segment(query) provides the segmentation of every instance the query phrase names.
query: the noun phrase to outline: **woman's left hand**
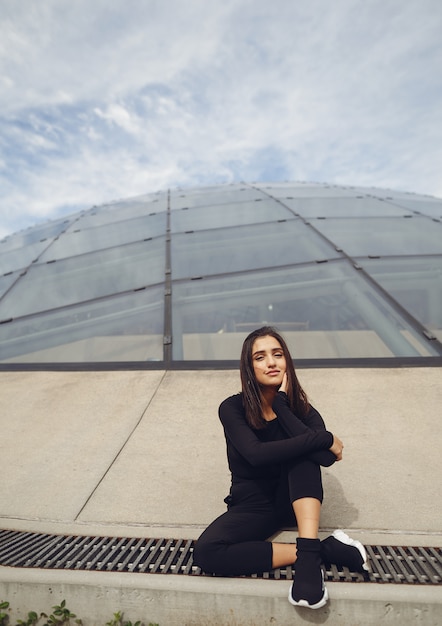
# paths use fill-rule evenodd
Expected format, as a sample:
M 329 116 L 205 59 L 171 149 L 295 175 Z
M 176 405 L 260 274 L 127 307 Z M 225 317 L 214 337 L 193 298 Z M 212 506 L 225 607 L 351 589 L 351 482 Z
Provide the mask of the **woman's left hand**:
M 283 376 L 282 382 L 278 390 L 279 391 L 286 393 L 288 385 L 287 376 L 286 371 Z
M 332 446 L 329 450 L 336 456 L 336 460 L 338 461 L 342 460 L 343 451 L 344 445 L 342 441 L 335 435 L 333 435 L 333 442 Z

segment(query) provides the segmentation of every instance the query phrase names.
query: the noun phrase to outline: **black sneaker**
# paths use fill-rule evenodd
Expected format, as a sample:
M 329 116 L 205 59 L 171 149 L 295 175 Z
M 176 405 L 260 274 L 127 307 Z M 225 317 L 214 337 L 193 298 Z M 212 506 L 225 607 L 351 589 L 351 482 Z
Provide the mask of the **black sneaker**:
M 321 555 L 324 562 L 328 564 L 332 563 L 340 567 L 344 566 L 348 567 L 351 571 L 361 572 L 369 570 L 367 553 L 362 543 L 349 537 L 343 530 L 338 529 L 333 532 L 332 535 L 321 542 Z
M 328 592 L 326 587 L 324 583 L 324 574 L 321 568 L 322 586 L 322 597 L 316 602 L 312 605 L 308 600 L 299 597 L 300 593 L 295 587 L 295 578 L 289 592 L 288 599 L 290 603 L 294 606 L 298 606 L 313 609 L 318 609 L 322 607 L 327 603 L 328 599 Z M 295 574 L 296 577 L 296 571 Z
M 292 605 L 316 609 L 320 608 L 325 605 L 328 599 L 328 593 L 324 583 L 324 576 L 321 564 L 321 544 L 319 539 L 297 538 L 297 558 L 294 567 L 294 579 L 288 597 L 289 601 Z

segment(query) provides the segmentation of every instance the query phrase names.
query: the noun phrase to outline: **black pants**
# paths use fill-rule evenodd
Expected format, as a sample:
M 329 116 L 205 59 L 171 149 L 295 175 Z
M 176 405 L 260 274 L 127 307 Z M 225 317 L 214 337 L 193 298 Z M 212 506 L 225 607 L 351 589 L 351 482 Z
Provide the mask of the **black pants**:
M 297 525 L 291 502 L 304 497 L 314 497 L 322 502 L 323 494 L 320 466 L 303 456 L 296 461 L 283 465 L 279 477 L 270 479 L 248 480 L 233 480 L 230 496 L 226 500 L 228 504 L 228 511 L 214 520 L 202 534 L 196 543 L 194 550 L 194 561 L 204 572 L 227 576 L 246 575 L 268 571 L 272 568 L 272 545 L 267 539 L 283 527 Z

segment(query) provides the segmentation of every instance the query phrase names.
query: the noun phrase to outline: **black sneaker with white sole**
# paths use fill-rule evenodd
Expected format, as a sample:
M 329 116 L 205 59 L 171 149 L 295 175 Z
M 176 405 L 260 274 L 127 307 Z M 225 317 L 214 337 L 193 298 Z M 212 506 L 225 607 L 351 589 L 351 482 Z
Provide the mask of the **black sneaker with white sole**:
M 294 606 L 304 607 L 312 609 L 318 609 L 322 607 L 327 603 L 328 599 L 328 592 L 326 587 L 324 583 L 324 575 L 321 569 L 322 584 L 321 589 L 321 597 L 316 602 L 312 603 L 308 600 L 299 596 L 303 594 L 301 590 L 296 588 L 296 571 L 295 574 L 295 578 L 290 589 L 288 597 L 289 602 Z M 311 593 L 307 594 L 311 597 Z
M 321 545 L 319 539 L 297 538 L 297 557 L 294 567 L 294 579 L 288 597 L 289 601 L 292 605 L 314 609 L 318 609 L 325 605 L 328 599 L 328 593 L 324 583 L 324 576 L 321 564 Z
M 337 529 L 331 535 L 321 542 L 321 556 L 324 563 L 328 565 L 333 563 L 339 567 L 344 566 L 355 572 L 360 572 L 369 571 L 368 559 L 366 551 L 362 543 L 349 537 L 343 530 Z

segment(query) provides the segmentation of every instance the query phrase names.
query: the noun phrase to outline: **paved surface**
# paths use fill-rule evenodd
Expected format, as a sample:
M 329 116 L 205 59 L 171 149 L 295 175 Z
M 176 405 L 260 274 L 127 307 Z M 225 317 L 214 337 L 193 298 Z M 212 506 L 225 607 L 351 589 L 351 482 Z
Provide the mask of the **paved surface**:
M 195 538 L 213 518 L 222 512 L 229 483 L 222 429 L 216 414 L 220 401 L 240 389 L 237 371 L 133 371 L 129 372 L 0 372 L 0 418 L 1 440 L 0 528 L 62 533 Z M 336 369 L 299 370 L 299 376 L 312 402 L 321 412 L 329 429 L 344 439 L 345 460 L 324 471 L 325 500 L 321 522 L 322 533 L 337 527 L 350 530 L 352 535 L 368 543 L 442 546 L 442 503 L 439 480 L 442 473 L 441 436 L 442 377 L 440 368 L 405 368 L 397 369 Z M 293 540 L 293 533 L 284 533 L 285 540 Z

